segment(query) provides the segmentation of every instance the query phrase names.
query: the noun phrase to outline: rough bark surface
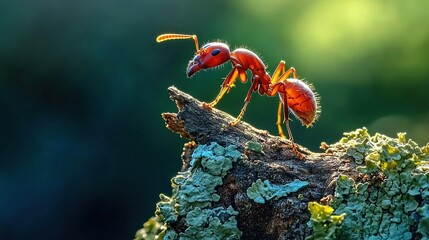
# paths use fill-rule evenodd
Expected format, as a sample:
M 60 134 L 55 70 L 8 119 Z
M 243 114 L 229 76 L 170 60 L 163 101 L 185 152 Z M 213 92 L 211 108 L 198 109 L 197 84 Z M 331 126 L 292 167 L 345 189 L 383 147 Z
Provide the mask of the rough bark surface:
M 233 120 L 232 116 L 215 108 L 210 110 L 203 108 L 201 102 L 174 87 L 170 87 L 168 91 L 171 99 L 175 101 L 179 110 L 178 113 L 163 113 L 162 115 L 169 129 L 177 133 L 182 137 L 191 140 L 192 143 L 185 144 L 183 159 L 183 170 L 187 169 L 193 149 L 197 145 L 215 142 L 224 147 L 231 145 L 237 146 L 239 151 L 246 156 L 240 161 L 236 162 L 224 179 L 223 184 L 216 189 L 221 198 L 214 206 L 231 206 L 238 211 L 237 220 L 237 225 L 242 233 L 242 239 L 303 239 L 310 234 L 311 229 L 307 226 L 310 216 L 308 209 L 308 201 L 320 201 L 334 192 L 335 182 L 339 175 L 345 175 L 356 180 L 361 176 L 356 170 L 356 164 L 340 149 L 324 153 L 314 153 L 298 145 L 298 150 L 304 154 L 304 159 L 297 158 L 291 149 L 290 141 L 269 134 L 265 131 L 256 129 L 244 121 L 235 126 L 230 126 L 229 122 Z M 264 204 L 257 204 L 247 196 L 246 191 L 257 179 L 268 180 L 274 184 L 282 184 L 291 182 L 297 179 L 308 182 L 308 186 L 295 193 L 290 194 L 286 197 L 268 201 Z M 251 148 L 248 144 L 255 144 L 262 147 L 261 151 Z M 175 230 L 179 233 L 183 227 L 178 223 Z
M 156 206 L 155 216 L 149 219 L 136 234 L 135 240 L 156 240 L 160 239 L 175 240 L 220 239 L 350 239 L 354 240 L 367 239 L 429 239 L 429 143 L 421 147 L 403 133 L 398 133 L 396 139 L 377 133 L 371 136 L 366 128 L 361 128 L 345 133 L 337 143 L 320 145 L 325 153 L 314 153 L 298 145 L 298 150 L 305 156 L 301 160 L 293 153 L 290 142 L 257 129 L 244 122 L 233 127 L 228 124 L 234 117 L 216 109 L 209 110 L 202 107 L 202 103 L 173 87 L 169 87 L 170 98 L 175 101 L 179 109 L 178 113 L 164 113 L 163 117 L 169 129 L 190 141 L 186 143 L 182 154 L 183 164 L 182 170 L 172 180 L 172 191 L 170 196 L 162 194 Z

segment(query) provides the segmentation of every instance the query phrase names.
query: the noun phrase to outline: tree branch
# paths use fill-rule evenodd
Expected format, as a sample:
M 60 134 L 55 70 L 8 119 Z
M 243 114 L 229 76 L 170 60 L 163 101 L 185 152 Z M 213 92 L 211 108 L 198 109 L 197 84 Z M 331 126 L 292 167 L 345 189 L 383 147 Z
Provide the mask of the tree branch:
M 183 164 L 182 170 L 172 181 L 172 197 L 161 195 L 161 201 L 157 204 L 156 217 L 150 219 L 136 235 L 136 239 L 268 239 L 369 239 L 416 239 L 429 238 L 429 144 L 423 147 L 406 138 L 404 133 L 399 133 L 396 139 L 379 134 L 369 135 L 366 127 L 346 134 L 339 142 L 329 145 L 322 142 L 323 153 L 314 153 L 297 144 L 298 150 L 303 153 L 305 159 L 298 159 L 292 150 L 290 141 L 271 135 L 244 122 L 233 127 L 228 124 L 234 117 L 217 109 L 206 110 L 200 101 L 174 87 L 167 89 L 178 108 L 178 113 L 162 113 L 163 118 L 170 130 L 191 141 L 185 145 L 182 156 Z
M 234 192 L 233 199 L 226 199 L 222 198 L 220 204 L 224 201 L 232 204 L 238 207 L 246 205 L 252 205 L 251 211 L 241 211 L 237 218 L 239 229 L 242 225 L 243 236 L 250 240 L 252 235 L 258 239 L 267 239 L 267 228 L 271 226 L 272 239 L 278 239 L 279 235 L 288 238 L 303 238 L 310 233 L 306 225 L 310 216 L 307 207 L 308 202 L 318 200 L 333 193 L 333 183 L 340 173 L 357 177 L 354 162 L 342 157 L 345 152 L 327 153 L 314 153 L 298 145 L 298 150 L 304 154 L 305 159 L 301 160 L 292 152 L 290 141 L 268 134 L 267 131 L 257 129 L 243 121 L 235 126 L 228 125 L 234 118 L 228 114 L 215 108 L 208 110 L 202 107 L 202 102 L 183 92 L 174 87 L 167 88 L 171 99 L 177 103 L 178 113 L 163 113 L 162 115 L 167 124 L 167 128 L 199 144 L 208 144 L 215 142 L 225 147 L 231 145 L 237 146 L 239 151 L 245 154 L 246 159 L 237 163 L 231 171 L 231 175 L 227 177 L 228 181 L 217 190 L 223 193 Z M 248 197 L 245 203 L 237 199 L 241 196 L 245 200 L 246 190 L 258 179 L 268 180 L 276 184 L 283 184 L 297 179 L 308 182 L 310 186 L 300 191 L 300 201 L 295 197 L 276 201 L 270 206 L 254 204 Z M 255 144 L 261 147 L 261 151 L 253 151 L 249 145 Z M 190 162 L 185 157 L 184 162 Z

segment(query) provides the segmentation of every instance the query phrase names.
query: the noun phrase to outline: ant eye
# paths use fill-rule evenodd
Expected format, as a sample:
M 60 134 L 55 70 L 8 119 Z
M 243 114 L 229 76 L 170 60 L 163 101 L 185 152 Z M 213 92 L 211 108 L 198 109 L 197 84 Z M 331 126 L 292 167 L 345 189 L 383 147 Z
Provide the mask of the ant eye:
M 213 56 L 215 56 L 219 54 L 220 52 L 220 50 L 218 49 L 216 49 L 212 51 L 211 54 Z

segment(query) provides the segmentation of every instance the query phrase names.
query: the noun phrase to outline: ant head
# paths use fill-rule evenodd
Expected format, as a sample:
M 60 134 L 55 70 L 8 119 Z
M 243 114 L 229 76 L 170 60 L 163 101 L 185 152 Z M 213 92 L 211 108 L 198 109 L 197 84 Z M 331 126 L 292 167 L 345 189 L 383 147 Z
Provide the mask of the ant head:
M 209 43 L 200 48 L 195 55 L 193 59 L 189 62 L 186 73 L 188 77 L 190 77 L 201 69 L 205 69 L 214 67 L 219 66 L 231 59 L 230 58 L 230 51 L 228 45 L 218 42 L 212 42 L 214 43 Z

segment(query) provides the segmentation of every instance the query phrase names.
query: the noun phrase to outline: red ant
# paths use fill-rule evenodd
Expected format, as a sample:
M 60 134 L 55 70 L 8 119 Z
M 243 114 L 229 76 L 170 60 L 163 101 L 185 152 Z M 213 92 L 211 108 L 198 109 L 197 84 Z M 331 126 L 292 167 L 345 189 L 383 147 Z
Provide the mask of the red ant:
M 260 95 L 274 96 L 278 92 L 280 99 L 277 116 L 277 124 L 280 137 L 285 138 L 281 124 L 281 113 L 283 108 L 284 119 L 290 139 L 292 145 L 292 149 L 298 157 L 303 158 L 303 155 L 297 150 L 289 125 L 289 110 L 300 120 L 302 124 L 308 127 L 316 120 L 320 112 L 318 105 L 318 96 L 312 91 L 313 87 L 298 79 L 296 71 L 292 66 L 286 72 L 285 65 L 285 61 L 281 60 L 271 77 L 266 71 L 266 67 L 260 58 L 253 52 L 244 48 L 239 48 L 231 52 L 227 44 L 219 42 L 215 42 L 207 43 L 199 49 L 197 35 L 175 34 L 162 34 L 157 37 L 157 42 L 162 42 L 167 40 L 184 39 L 193 39 L 195 43 L 196 49 L 195 55 L 188 65 L 186 73 L 189 78 L 200 70 L 219 66 L 230 60 L 232 63 L 233 68 L 225 79 L 217 96 L 211 103 L 203 103 L 203 107 L 209 109 L 215 106 L 225 93 L 229 92 L 230 88 L 233 87 L 237 77 L 244 84 L 247 80 L 247 75 L 246 70 L 250 69 L 252 76 L 252 84 L 246 96 L 244 105 L 240 113 L 236 119 L 229 124 L 234 127 L 242 118 L 250 101 L 253 92 L 258 91 Z M 293 78 L 287 78 L 292 74 Z

